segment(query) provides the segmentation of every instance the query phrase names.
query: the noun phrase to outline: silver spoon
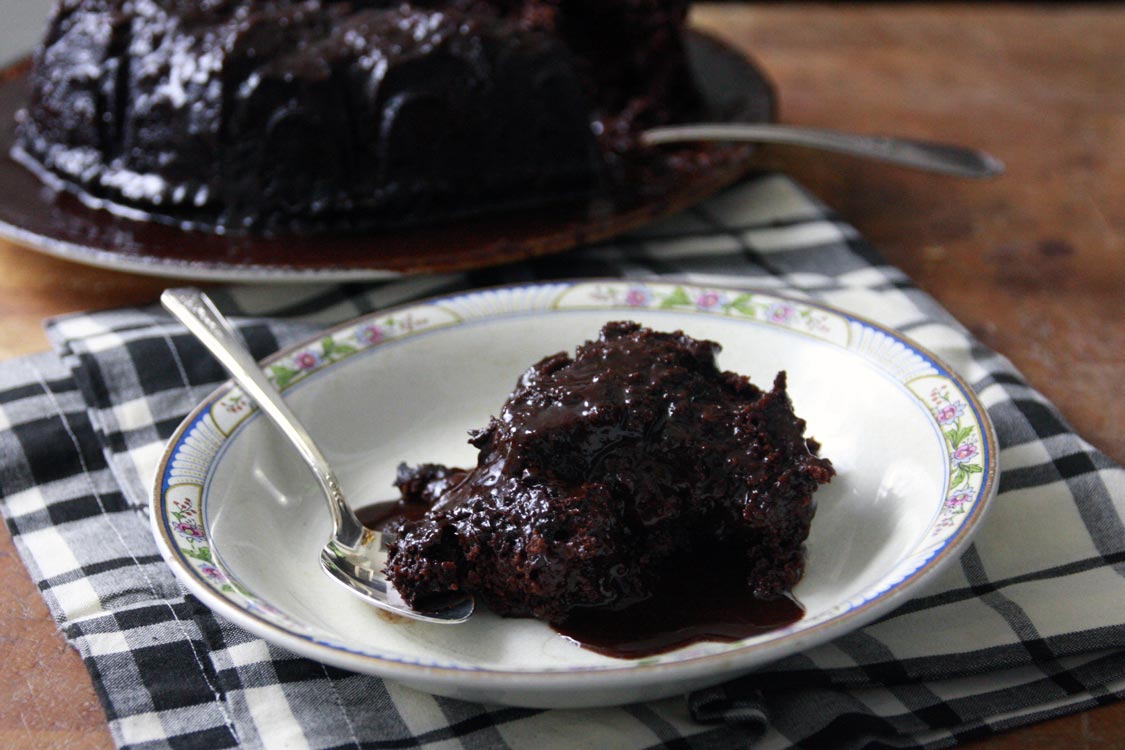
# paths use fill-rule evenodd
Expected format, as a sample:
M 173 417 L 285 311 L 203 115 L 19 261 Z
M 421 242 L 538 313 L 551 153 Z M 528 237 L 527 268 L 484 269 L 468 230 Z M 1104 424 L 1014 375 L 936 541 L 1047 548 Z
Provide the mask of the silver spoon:
M 323 491 L 332 516 L 333 534 L 321 552 L 321 566 L 332 578 L 377 607 L 405 617 L 435 623 L 453 624 L 466 621 L 474 611 L 474 598 L 467 594 L 452 594 L 422 611 L 413 610 L 405 604 L 385 579 L 383 569 L 386 559 L 384 534 L 363 526 L 346 501 L 338 480 L 323 454 L 239 339 L 232 326 L 203 292 L 193 288 L 166 289 L 161 296 L 161 303 L 175 317 L 208 349 L 229 372 L 235 381 L 294 446 L 316 477 Z
M 897 137 L 863 135 L 836 131 L 775 124 L 700 123 L 689 125 L 653 128 L 642 133 L 641 142 L 646 145 L 701 141 L 740 141 L 774 143 L 804 146 L 875 159 L 903 166 L 950 175 L 977 178 L 996 176 L 1004 172 L 1004 164 L 998 159 L 982 151 L 951 145 Z

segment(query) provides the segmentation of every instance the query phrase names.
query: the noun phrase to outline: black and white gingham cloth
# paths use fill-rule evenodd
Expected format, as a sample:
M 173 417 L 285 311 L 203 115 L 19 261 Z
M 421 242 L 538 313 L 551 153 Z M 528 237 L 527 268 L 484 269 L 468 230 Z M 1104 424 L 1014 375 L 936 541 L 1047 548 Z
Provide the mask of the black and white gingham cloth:
M 601 748 L 779 748 L 942 747 L 1011 727 L 1108 703 L 1125 695 L 1125 478 L 1121 469 L 1078 437 L 1002 357 L 982 347 L 899 271 L 886 265 L 855 231 L 783 176 L 760 176 L 670 221 L 619 241 L 525 264 L 466 275 L 412 278 L 385 284 L 226 288 L 214 293 L 223 308 L 240 316 L 242 330 L 259 357 L 354 315 L 421 296 L 474 285 L 564 276 L 678 277 L 694 283 L 737 284 L 809 297 L 865 315 L 911 336 L 946 360 L 972 384 L 995 422 L 1001 448 L 999 497 L 972 547 L 928 591 L 875 624 L 721 687 L 649 704 L 581 711 L 552 711 L 480 706 L 429 695 L 299 658 L 220 620 L 179 586 L 157 552 L 146 517 L 150 480 L 164 443 L 184 415 L 225 377 L 186 332 L 155 307 L 70 316 L 48 323 L 55 352 L 0 364 L 0 505 L 23 560 L 66 636 L 86 662 L 118 745 L 133 748 Z

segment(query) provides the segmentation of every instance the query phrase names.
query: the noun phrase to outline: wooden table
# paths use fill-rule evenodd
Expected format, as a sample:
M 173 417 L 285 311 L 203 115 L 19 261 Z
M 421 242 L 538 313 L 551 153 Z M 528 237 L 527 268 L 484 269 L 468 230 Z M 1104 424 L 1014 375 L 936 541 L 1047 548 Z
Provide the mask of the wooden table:
M 695 22 L 752 52 L 778 83 L 783 121 L 869 132 L 892 132 L 976 145 L 999 155 L 1010 168 L 1002 179 L 981 183 L 927 176 L 851 160 L 777 148 L 764 150 L 762 162 L 793 174 L 858 227 L 884 255 L 940 301 L 985 343 L 1008 356 L 1086 438 L 1119 461 L 1125 461 L 1124 402 L 1119 393 L 1125 373 L 1125 11 L 1111 6 L 919 5 L 703 5 L 695 10 Z M 81 661 L 57 632 L 40 597 L 17 558 L 8 533 L 0 532 L 0 686 L 0 748 L 112 748 L 105 720 Z M 73 265 L 0 243 L 0 359 L 47 348 L 40 320 L 56 313 L 155 301 L 163 281 Z M 996 748 L 1107 748 L 1125 745 L 1125 702 L 1012 732 L 974 746 Z

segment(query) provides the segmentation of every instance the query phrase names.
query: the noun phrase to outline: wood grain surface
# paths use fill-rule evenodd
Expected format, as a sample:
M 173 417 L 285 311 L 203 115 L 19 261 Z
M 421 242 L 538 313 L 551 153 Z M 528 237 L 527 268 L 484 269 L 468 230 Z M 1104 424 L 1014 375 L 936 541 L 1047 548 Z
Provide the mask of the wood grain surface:
M 827 5 L 823 4 L 700 5 L 693 21 L 753 54 L 776 79 L 784 122 L 869 132 L 896 133 L 975 145 L 997 154 L 1009 167 L 1003 179 L 973 183 L 918 174 L 849 159 L 778 147 L 763 149 L 761 164 L 784 170 L 812 189 L 987 344 L 1010 358 L 1087 439 L 1119 461 L 1125 460 L 1124 401 L 1117 394 L 1125 377 L 1125 10 L 1110 5 L 918 4 Z M 0 747 L 12 750 L 61 748 L 91 750 L 114 746 L 80 657 L 65 645 L 5 532 L 0 534 L 0 696 Z M 45 316 L 73 311 L 152 302 L 167 282 L 69 264 L 0 242 L 0 359 L 48 348 L 40 323 Z M 970 743 L 970 747 L 999 749 L 1082 748 L 1093 750 L 1125 746 L 1125 705 L 1120 703 Z

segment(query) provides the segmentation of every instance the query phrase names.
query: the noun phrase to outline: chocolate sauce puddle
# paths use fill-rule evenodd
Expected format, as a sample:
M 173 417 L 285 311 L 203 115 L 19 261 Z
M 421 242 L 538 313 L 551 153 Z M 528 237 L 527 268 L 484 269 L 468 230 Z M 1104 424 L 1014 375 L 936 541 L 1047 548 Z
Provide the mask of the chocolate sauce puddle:
M 408 503 L 401 500 L 388 500 L 357 509 L 355 513 L 357 518 L 364 526 L 377 531 L 385 531 L 392 523 L 400 520 L 405 521 L 412 521 L 420 519 L 429 509 L 426 505 L 419 503 Z
M 609 656 L 624 659 L 636 659 L 663 653 L 699 642 L 733 642 L 787 626 L 801 619 L 805 610 L 791 594 L 767 600 L 755 598 L 746 586 L 745 578 L 731 565 L 708 558 L 681 562 L 663 576 L 656 595 L 620 610 L 590 609 L 576 610 L 562 623 L 551 625 L 556 631 L 585 648 Z
M 575 610 L 564 623 L 550 623 L 557 632 L 584 648 L 615 658 L 636 659 L 656 655 L 701 642 L 733 642 L 785 627 L 801 619 L 806 611 L 792 594 L 767 600 L 757 599 L 751 594 L 733 562 L 718 556 L 703 556 L 680 560 L 664 575 L 656 596 L 619 610 L 591 609 Z M 429 509 L 423 504 L 390 501 L 358 509 L 356 517 L 369 528 L 383 530 L 397 520 L 416 520 Z

